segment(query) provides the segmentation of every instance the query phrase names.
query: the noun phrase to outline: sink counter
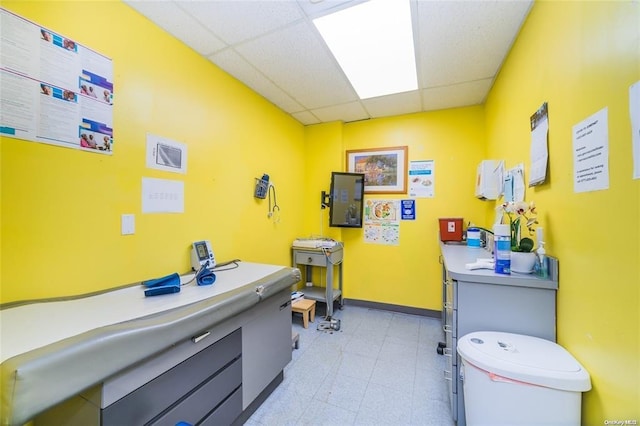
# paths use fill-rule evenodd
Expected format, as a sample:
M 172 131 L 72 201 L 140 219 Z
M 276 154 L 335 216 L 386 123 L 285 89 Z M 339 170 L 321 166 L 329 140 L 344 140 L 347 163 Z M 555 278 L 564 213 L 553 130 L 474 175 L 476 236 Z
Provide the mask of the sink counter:
M 473 282 L 500 285 L 552 289 L 558 289 L 558 263 L 556 258 L 549 257 L 550 272 L 550 278 L 543 279 L 532 274 L 520 274 L 514 272 L 510 275 L 497 274 L 492 269 L 481 269 L 469 270 L 464 267 L 467 264 L 476 262 L 480 258 L 491 258 L 491 253 L 485 249 L 479 248 L 475 248 L 457 244 L 453 245 L 440 242 L 440 247 L 445 267 L 452 278 L 459 281 Z

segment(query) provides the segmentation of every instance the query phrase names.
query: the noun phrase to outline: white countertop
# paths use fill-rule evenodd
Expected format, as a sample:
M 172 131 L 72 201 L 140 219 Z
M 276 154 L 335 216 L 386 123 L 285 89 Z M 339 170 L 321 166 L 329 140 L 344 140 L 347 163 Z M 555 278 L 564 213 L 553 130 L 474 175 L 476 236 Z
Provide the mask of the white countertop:
M 558 279 L 543 279 L 531 274 L 521 274 L 513 272 L 509 275 L 499 274 L 495 273 L 492 269 L 478 269 L 472 270 L 466 269 L 465 265 L 476 262 L 479 258 L 491 258 L 491 253 L 485 249 L 456 244 L 447 244 L 441 242 L 440 247 L 445 266 L 452 279 L 465 282 L 474 282 L 499 285 L 504 285 L 551 289 L 558 289 Z

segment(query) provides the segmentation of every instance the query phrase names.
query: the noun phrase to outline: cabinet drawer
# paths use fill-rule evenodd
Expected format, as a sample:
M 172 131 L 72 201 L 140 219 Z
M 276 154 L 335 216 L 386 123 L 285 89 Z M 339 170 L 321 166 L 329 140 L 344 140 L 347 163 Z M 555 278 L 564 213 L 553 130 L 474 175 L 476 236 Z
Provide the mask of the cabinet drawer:
M 212 413 L 197 426 L 224 426 L 232 424 L 242 412 L 242 390 L 241 388 L 237 390 Z
M 173 426 L 181 421 L 185 421 L 191 424 L 196 424 L 236 390 L 240 388 L 242 377 L 242 364 L 241 359 L 238 359 L 229 366 L 191 394 L 153 423 L 154 426 Z M 241 413 L 241 405 L 240 408 L 235 414 L 236 417 Z
M 143 424 L 151 420 L 177 401 L 184 397 L 189 392 L 241 354 L 242 348 L 242 337 L 239 329 L 199 352 L 107 407 L 102 412 L 102 425 L 107 426 L 112 425 L 117 426 L 132 424 Z
M 323 267 L 326 266 L 327 262 L 326 256 L 322 253 L 304 252 L 296 252 L 295 257 L 295 263 L 298 264 L 321 266 Z

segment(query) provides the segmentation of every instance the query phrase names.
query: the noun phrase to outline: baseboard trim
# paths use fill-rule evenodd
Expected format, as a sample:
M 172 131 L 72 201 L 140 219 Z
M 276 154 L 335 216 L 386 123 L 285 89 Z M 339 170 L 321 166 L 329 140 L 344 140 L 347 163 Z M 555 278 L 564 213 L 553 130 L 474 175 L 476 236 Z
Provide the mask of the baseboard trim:
M 408 314 L 437 318 L 441 318 L 442 314 L 441 311 L 432 310 L 428 309 L 411 307 L 407 306 L 390 304 L 354 299 L 347 299 L 343 299 L 343 304 L 347 305 L 363 307 L 373 309 L 383 310 Z

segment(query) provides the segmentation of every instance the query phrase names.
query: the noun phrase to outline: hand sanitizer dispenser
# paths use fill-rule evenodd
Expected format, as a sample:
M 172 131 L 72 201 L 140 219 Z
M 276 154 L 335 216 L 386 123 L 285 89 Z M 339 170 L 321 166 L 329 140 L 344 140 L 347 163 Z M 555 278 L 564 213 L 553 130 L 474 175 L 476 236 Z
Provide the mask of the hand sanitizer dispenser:
M 496 200 L 501 193 L 501 185 L 503 177 L 504 162 L 500 160 L 483 160 L 478 166 L 476 180 L 475 195 L 477 198 L 489 200 Z

